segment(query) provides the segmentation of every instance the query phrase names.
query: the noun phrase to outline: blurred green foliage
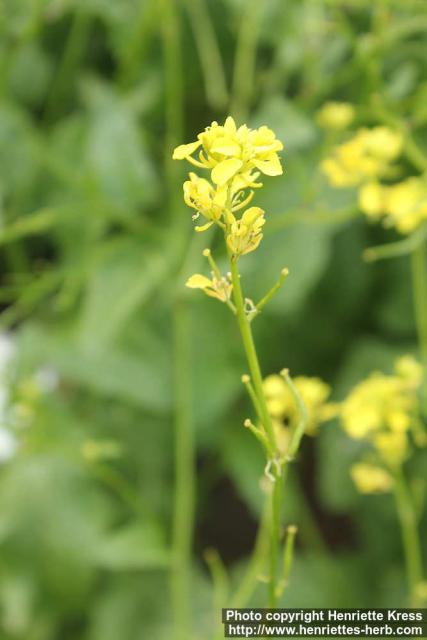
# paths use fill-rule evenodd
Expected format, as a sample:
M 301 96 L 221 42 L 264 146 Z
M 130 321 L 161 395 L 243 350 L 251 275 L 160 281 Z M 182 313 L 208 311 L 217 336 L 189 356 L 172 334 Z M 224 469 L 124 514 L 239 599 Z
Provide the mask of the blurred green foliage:
M 17 403 L 23 386 L 45 370 L 58 376 L 57 383 L 22 401 L 30 414 L 23 422 L 5 412 L 19 443 L 18 452 L 0 468 L 0 630 L 4 640 L 125 640 L 170 638 L 168 579 L 173 478 L 172 307 L 184 295 L 191 309 L 192 399 L 199 462 L 193 604 L 200 638 L 207 638 L 218 612 L 212 604 L 212 586 L 201 551 L 211 544 L 228 560 L 232 584 L 242 572 L 252 543 L 262 497 L 259 486 L 264 463 L 256 445 L 240 425 L 250 409 L 239 379 L 246 367 L 232 317 L 216 302 L 183 291 L 186 278 L 203 264 L 199 258 L 207 236 L 192 238 L 191 214 L 181 205 L 180 168 L 170 166 L 171 143 L 188 141 L 213 119 L 223 120 L 230 107 L 251 125 L 268 124 L 285 143 L 285 177 L 266 184 L 258 203 L 267 210 L 266 235 L 258 252 L 242 262 L 244 282 L 256 300 L 287 265 L 291 274 L 284 287 L 257 322 L 256 333 L 265 374 L 289 366 L 294 374 L 320 375 L 333 386 L 336 400 L 372 369 L 388 368 L 396 354 L 417 349 L 406 259 L 366 265 L 361 260 L 364 247 L 394 239 L 394 235 L 349 214 L 354 194 L 331 190 L 317 168 L 326 143 L 314 113 L 328 98 L 353 102 L 361 122 L 369 122 L 372 101 L 379 94 L 391 112 L 413 127 L 419 143 L 427 148 L 427 11 L 424 1 L 244 0 L 119 0 L 4 0 L 0 7 L 0 220 L 2 329 L 15 345 L 16 355 L 2 375 L 2 383 Z M 300 522 L 296 559 L 286 600 L 288 606 L 382 606 L 403 604 L 404 592 L 400 538 L 390 497 L 359 497 L 348 478 L 348 466 L 358 455 L 358 446 L 331 423 L 313 440 L 305 442 L 287 494 L 286 520 Z M 176 39 L 183 58 L 171 60 L 165 43 Z M 412 462 L 425 475 L 426 454 Z M 216 38 L 225 73 L 216 56 Z

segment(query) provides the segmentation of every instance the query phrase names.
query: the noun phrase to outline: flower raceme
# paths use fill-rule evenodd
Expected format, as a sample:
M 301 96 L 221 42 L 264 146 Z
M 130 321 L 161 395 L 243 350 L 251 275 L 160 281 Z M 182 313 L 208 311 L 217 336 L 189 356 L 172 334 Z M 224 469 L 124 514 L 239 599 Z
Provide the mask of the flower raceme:
M 336 147 L 332 156 L 323 161 L 321 167 L 332 185 L 339 188 L 346 187 L 354 187 L 376 178 L 384 177 L 390 174 L 390 165 L 398 156 L 402 148 L 402 136 L 386 127 L 381 126 L 370 129 L 360 129 L 351 139 Z
M 205 224 L 196 227 L 196 231 L 204 231 L 215 223 L 223 229 L 228 249 L 236 258 L 256 249 L 262 238 L 261 228 L 265 222 L 264 213 L 260 208 L 254 207 L 244 210 L 253 198 L 255 189 L 263 186 L 258 180 L 261 174 L 272 176 L 282 175 L 283 171 L 278 153 L 284 147 L 272 131 L 266 125 L 254 130 L 244 125 L 237 128 L 233 118 L 228 117 L 223 125 L 214 122 L 198 135 L 197 141 L 179 146 L 174 150 L 173 158 L 179 160 L 185 159 L 198 168 L 211 171 L 205 179 L 190 171 L 189 178 L 183 185 L 185 203 L 196 211 L 194 219 L 201 215 L 207 220 Z M 242 211 L 241 217 L 235 215 Z
M 395 361 L 394 374 L 388 375 L 377 372 L 371 374 L 368 378 L 356 385 L 341 405 L 340 414 L 342 426 L 349 436 L 356 440 L 363 440 L 370 444 L 371 449 L 370 460 L 355 465 L 350 472 L 357 488 L 363 493 L 389 490 L 392 482 L 387 480 L 387 474 L 391 476 L 401 466 L 408 456 L 410 448 L 410 432 L 422 442 L 416 430 L 419 426 L 418 416 L 419 410 L 419 402 L 417 394 L 422 382 L 423 370 L 420 364 L 410 356 L 404 356 Z

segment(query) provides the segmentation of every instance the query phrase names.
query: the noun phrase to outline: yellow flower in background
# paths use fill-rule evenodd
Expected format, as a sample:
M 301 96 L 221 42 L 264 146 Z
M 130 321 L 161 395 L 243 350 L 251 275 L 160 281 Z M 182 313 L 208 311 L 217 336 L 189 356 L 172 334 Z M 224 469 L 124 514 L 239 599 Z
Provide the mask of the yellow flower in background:
M 365 380 L 356 385 L 341 405 L 340 416 L 343 428 L 355 440 L 366 440 L 370 445 L 378 463 L 378 467 L 361 463 L 352 468 L 351 474 L 358 489 L 365 494 L 386 489 L 381 487 L 387 469 L 392 472 L 403 464 L 409 454 L 409 434 L 415 435 L 420 426 L 418 419 L 419 405 L 417 394 L 423 379 L 423 368 L 412 356 L 406 355 L 395 360 L 394 374 L 388 375 L 376 372 L 372 374 Z
M 228 217 L 229 229 L 226 239 L 229 248 L 233 255 L 238 256 L 248 253 L 256 249 L 259 245 L 263 236 L 261 227 L 265 224 L 264 211 L 258 207 L 251 207 L 245 211 L 240 219 L 237 221 L 231 212 Z
M 195 142 L 177 147 L 173 154 L 173 158 L 179 160 L 185 159 L 196 166 L 211 170 L 211 180 L 215 185 L 223 186 L 239 174 L 244 174 L 248 177 L 252 172 L 257 170 L 266 175 L 271 176 L 281 175 L 283 171 L 278 153 L 283 149 L 283 145 L 275 136 L 274 132 L 266 126 L 253 130 L 244 125 L 237 128 L 234 120 L 230 115 L 222 126 L 215 121 L 200 134 Z M 198 158 L 192 155 L 198 150 Z M 248 182 L 254 182 L 250 178 Z
M 367 217 L 373 220 L 379 220 L 385 213 L 387 198 L 388 188 L 375 181 L 373 181 L 361 186 L 358 193 L 358 204 L 361 211 L 367 215 Z
M 306 433 L 313 436 L 318 428 L 319 424 L 333 418 L 338 412 L 335 404 L 327 402 L 331 392 L 330 386 L 319 378 L 300 376 L 294 378 L 293 382 L 307 409 L 308 419 Z M 299 414 L 294 398 L 283 377 L 274 374 L 265 378 L 263 386 L 270 415 L 280 424 L 292 428 L 296 426 Z
M 427 219 L 427 182 L 421 178 L 413 177 L 407 179 L 388 188 L 385 210 L 389 222 L 400 232 L 404 234 L 411 232 L 423 222 Z
M 204 293 L 210 297 L 216 298 L 222 302 L 225 302 L 231 298 L 232 289 L 232 285 L 227 278 L 223 277 L 219 279 L 212 273 L 212 280 L 200 274 L 195 274 L 187 280 L 186 285 L 188 288 L 201 289 Z
M 354 107 L 350 104 L 345 102 L 340 102 L 332 101 L 324 104 L 322 108 L 317 113 L 317 121 L 320 126 L 326 129 L 338 130 L 342 130 L 348 127 L 354 119 L 355 113 Z
M 352 438 L 362 439 L 381 429 L 389 429 L 396 432 L 406 431 L 410 425 L 412 417 L 418 406 L 416 393 L 422 378 L 409 378 L 402 374 L 402 370 L 410 370 L 414 376 L 419 364 L 407 355 L 404 360 L 400 359 L 395 364 L 396 375 L 387 375 L 376 372 L 357 385 L 343 402 L 341 408 L 341 416 L 343 427 Z
M 357 489 L 364 494 L 387 492 L 393 487 L 393 478 L 385 469 L 368 463 L 361 462 L 353 465 L 350 470 L 351 477 Z
M 358 197 L 360 209 L 370 218 L 376 220 L 384 218 L 386 225 L 395 227 L 402 234 L 412 233 L 423 221 L 427 220 L 427 182 L 421 178 L 413 177 L 390 186 L 384 186 L 375 181 L 362 186 Z
M 321 164 L 321 168 L 328 178 L 333 187 L 354 187 L 387 175 L 390 169 L 390 163 L 396 159 L 400 153 L 402 146 L 402 136 L 386 127 L 375 127 L 371 129 L 360 129 L 351 139 L 335 148 L 332 157 L 325 159 Z
M 389 468 L 397 467 L 403 463 L 408 454 L 408 441 L 407 434 L 403 431 L 398 431 L 394 432 L 382 432 L 374 436 L 373 441 L 374 446 L 378 452 L 381 459 Z

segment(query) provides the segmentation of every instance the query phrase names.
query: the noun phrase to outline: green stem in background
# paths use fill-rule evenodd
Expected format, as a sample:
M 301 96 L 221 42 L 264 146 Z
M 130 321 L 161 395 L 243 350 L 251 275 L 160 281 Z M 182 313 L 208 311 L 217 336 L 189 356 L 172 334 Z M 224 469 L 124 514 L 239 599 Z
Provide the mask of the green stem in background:
M 416 606 L 416 590 L 418 585 L 422 582 L 423 578 L 421 547 L 418 532 L 417 523 L 417 519 L 412 497 L 407 487 L 405 479 L 400 469 L 395 475 L 395 480 L 394 491 L 401 530 L 403 547 L 405 559 L 407 579 L 410 593 L 411 604 Z
M 417 329 L 419 344 L 424 366 L 427 366 L 427 280 L 426 247 L 424 242 L 415 248 L 411 255 L 411 261 L 413 289 L 415 320 Z
M 277 455 L 277 444 L 273 426 L 267 405 L 263 389 L 262 376 L 257 354 L 250 323 L 245 313 L 244 300 L 236 258 L 230 254 L 229 259 L 233 289 L 233 294 L 237 318 L 253 384 L 262 418 L 263 425 L 272 451 Z M 269 607 L 275 607 L 277 602 L 277 569 L 281 535 L 281 528 L 280 523 L 283 485 L 280 462 L 273 460 L 272 471 L 274 480 L 271 501 L 271 527 L 270 552 Z
M 255 84 L 254 80 L 256 56 L 257 42 L 259 34 L 259 27 L 264 3 L 257 0 L 248 0 L 243 4 L 244 12 L 242 16 L 239 31 L 237 35 L 237 41 L 233 74 L 233 82 L 232 101 L 230 109 L 231 114 L 238 120 L 246 119 L 248 109 Z
M 204 78 L 206 98 L 210 106 L 216 109 L 221 109 L 225 107 L 228 99 L 228 94 L 223 63 L 213 27 L 209 15 L 205 0 L 183 0 L 189 16 L 202 68 Z
M 189 309 L 186 302 L 177 301 L 174 311 L 174 352 L 175 430 L 175 488 L 173 522 L 173 550 L 171 580 L 172 603 L 175 637 L 179 640 L 189 640 L 191 624 L 191 603 L 193 596 L 191 589 L 191 563 L 194 520 L 195 484 L 195 460 L 191 408 L 191 389 L 188 378 L 191 365 L 189 361 L 190 347 Z
M 91 16 L 89 12 L 77 7 L 74 13 L 63 55 L 56 72 L 54 80 L 47 98 L 44 116 L 46 120 L 50 120 L 54 116 L 57 109 L 63 105 L 63 101 L 66 96 L 67 85 L 75 74 L 75 71 L 84 53 L 85 47 L 85 43 L 89 35 Z
M 191 603 L 194 596 L 191 587 L 191 568 L 195 504 L 195 448 L 193 434 L 191 383 L 190 375 L 191 367 L 190 312 L 187 302 L 178 296 L 173 308 L 172 317 L 173 330 L 174 394 L 175 477 L 172 537 L 172 562 L 170 580 L 173 627 L 175 640 L 188 640 L 191 636 Z M 172 219 L 177 235 L 182 236 L 186 233 L 185 217 L 180 216 L 180 211 L 174 204 L 174 198 L 178 190 L 178 179 L 179 175 L 171 157 L 173 148 L 183 136 L 184 109 L 183 104 L 183 71 L 181 53 L 180 23 L 175 0 L 161 0 L 158 5 L 159 19 L 162 31 L 162 39 L 165 69 L 166 123 L 165 150 L 165 165 L 168 187 L 170 212 L 177 217 Z M 188 248 L 185 236 L 183 242 L 183 256 L 185 257 Z
M 363 257 L 366 262 L 372 262 L 380 260 L 404 256 L 412 252 L 413 253 L 425 241 L 427 234 L 427 225 L 424 225 L 412 234 L 402 240 L 368 248 L 363 253 Z

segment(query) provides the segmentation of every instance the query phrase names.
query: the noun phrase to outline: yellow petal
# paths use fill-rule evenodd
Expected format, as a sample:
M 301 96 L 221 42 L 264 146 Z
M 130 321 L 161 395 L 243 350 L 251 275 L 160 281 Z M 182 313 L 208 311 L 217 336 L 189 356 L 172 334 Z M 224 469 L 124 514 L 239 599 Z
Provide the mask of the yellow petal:
M 215 166 L 212 172 L 211 176 L 214 183 L 221 186 L 225 184 L 229 179 L 233 177 L 242 166 L 243 164 L 241 160 L 235 158 L 231 158 L 221 162 Z
M 275 153 L 270 159 L 266 160 L 253 160 L 253 165 L 266 175 L 273 176 L 283 175 L 283 170 L 278 156 Z
M 187 281 L 185 286 L 190 288 L 201 289 L 203 290 L 208 287 L 211 287 L 212 283 L 208 278 L 200 274 L 195 274 L 190 277 Z
M 177 160 L 181 160 L 186 158 L 190 155 L 201 145 L 201 141 L 198 141 L 187 144 L 180 145 L 176 147 L 173 153 L 173 159 Z
M 230 116 L 228 116 L 224 124 L 224 130 L 229 134 L 235 134 L 236 132 L 236 125 L 234 119 Z
M 241 148 L 239 144 L 234 141 L 229 137 L 218 137 L 215 141 L 209 150 L 214 153 L 219 153 L 224 155 L 235 156 L 241 154 Z
M 263 216 L 264 210 L 258 207 L 251 207 L 245 211 L 241 219 L 243 224 L 247 226 L 252 226 L 257 219 Z

